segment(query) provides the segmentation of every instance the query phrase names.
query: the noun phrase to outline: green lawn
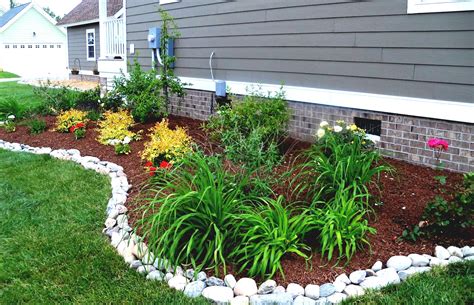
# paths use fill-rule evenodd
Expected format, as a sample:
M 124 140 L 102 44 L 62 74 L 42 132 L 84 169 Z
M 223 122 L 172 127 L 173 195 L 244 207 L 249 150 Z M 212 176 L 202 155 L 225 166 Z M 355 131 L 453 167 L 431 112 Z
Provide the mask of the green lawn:
M 35 95 L 33 91 L 33 87 L 29 85 L 19 84 L 15 82 L 4 82 L 0 84 L 0 101 L 7 98 L 14 98 L 22 105 L 26 108 L 35 108 L 39 106 L 43 103 L 43 99 Z
M 0 71 L 0 79 L 11 78 L 19 78 L 19 76 L 15 74 L 8 72 L 4 71 Z
M 408 280 L 400 285 L 394 285 L 386 287 L 379 291 L 373 291 L 357 299 L 352 299 L 343 303 L 344 305 L 353 304 L 387 305 L 404 304 L 418 305 L 431 304 L 435 305 L 444 304 L 474 304 L 474 260 L 469 262 L 450 265 L 446 268 L 439 268 L 435 269 L 431 272 L 418 275 L 408 279 Z
M 159 283 L 147 281 L 137 273 L 129 268 L 115 251 L 101 232 L 107 201 L 110 191 L 108 179 L 93 172 L 84 170 L 74 163 L 54 160 L 47 156 L 39 156 L 0 150 L 0 304 L 32 303 L 38 304 L 71 303 L 95 304 L 100 303 L 144 303 L 167 304 L 209 304 L 202 299 L 191 300 Z

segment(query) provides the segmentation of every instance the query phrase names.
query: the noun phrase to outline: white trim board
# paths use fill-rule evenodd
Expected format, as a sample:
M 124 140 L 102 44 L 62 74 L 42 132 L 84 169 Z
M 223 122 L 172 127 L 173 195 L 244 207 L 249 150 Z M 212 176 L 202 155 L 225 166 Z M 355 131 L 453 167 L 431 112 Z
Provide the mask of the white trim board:
M 388 113 L 445 120 L 468 123 L 474 123 L 474 104 L 450 101 L 417 98 L 366 93 L 346 91 L 290 86 L 283 86 L 287 100 L 301 102 L 371 111 Z M 215 92 L 215 81 L 208 79 L 181 77 L 182 82 L 191 84 L 186 88 Z M 245 95 L 247 91 L 246 88 L 255 84 L 244 82 L 226 81 L 227 85 L 234 94 Z M 257 84 L 264 92 L 271 91 L 277 91 L 282 86 L 271 84 Z

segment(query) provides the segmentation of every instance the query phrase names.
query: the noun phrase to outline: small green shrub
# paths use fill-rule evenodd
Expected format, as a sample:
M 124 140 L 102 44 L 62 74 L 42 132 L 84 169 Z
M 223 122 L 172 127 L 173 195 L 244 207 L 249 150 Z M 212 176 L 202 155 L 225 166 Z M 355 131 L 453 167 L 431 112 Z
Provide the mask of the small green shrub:
M 87 113 L 87 119 L 91 121 L 96 121 L 96 122 L 102 119 L 102 117 L 103 117 L 101 112 L 97 110 L 92 110 Z
M 293 182 L 292 182 L 297 193 L 305 193 L 309 196 L 309 200 L 319 200 L 321 196 L 324 200 L 328 201 L 332 199 L 338 191 L 348 188 L 354 188 L 357 195 L 365 195 L 367 205 L 370 195 L 368 188 L 370 184 L 376 185 L 374 178 L 378 178 L 382 172 L 387 172 L 391 170 L 389 166 L 381 163 L 381 156 L 379 152 L 373 148 L 373 144 L 365 136 L 365 132 L 354 126 L 356 125 L 346 126 L 343 122 L 339 122 L 334 128 L 330 128 L 322 122 L 324 130 L 320 128 L 318 140 L 312 147 L 308 153 L 306 161 L 299 166 L 295 168 Z
M 262 199 L 260 204 L 253 206 L 244 206 L 242 213 L 235 216 L 237 220 L 234 236 L 235 246 L 230 256 L 241 266 L 240 272 L 248 269 L 248 276 L 273 277 L 278 270 L 284 276 L 281 261 L 285 254 L 293 253 L 305 259 L 309 259 L 311 249 L 304 241 L 305 236 L 313 227 L 312 220 L 308 214 L 308 210 L 303 210 L 284 205 L 284 197 L 280 196 L 277 200 L 271 199 Z
M 434 200 L 427 205 L 424 211 L 422 218 L 428 224 L 425 229 L 431 233 L 438 234 L 452 233 L 463 229 L 472 228 L 474 225 L 474 172 L 464 174 L 463 186 L 462 189 L 458 192 L 453 200 L 449 201 L 440 196 L 436 196 Z
M 206 126 L 212 137 L 218 140 L 223 144 L 227 158 L 235 162 L 240 163 L 251 169 L 262 166 L 275 166 L 280 160 L 279 153 L 277 148 L 280 138 L 285 135 L 290 113 L 285 98 L 283 90 L 265 95 L 257 90 L 249 91 L 242 101 L 234 101 L 229 105 L 220 107 L 216 115 L 212 116 Z
M 100 88 L 98 85 L 96 88 L 90 90 L 80 91 L 74 91 L 70 94 L 74 100 L 75 107 L 82 110 L 93 111 L 98 111 L 100 108 L 101 99 Z
M 197 151 L 183 157 L 180 164 L 172 169 L 158 169 L 150 186 L 154 193 L 145 207 L 143 213 L 143 217 L 138 227 L 147 239 L 150 250 L 159 257 L 168 259 L 173 265 L 184 264 L 192 264 L 197 271 L 205 267 L 214 267 L 217 273 L 220 266 L 226 267 L 228 249 L 232 246 L 231 238 L 235 222 L 235 215 L 240 212 L 246 201 L 242 190 L 246 183 L 245 180 L 235 180 L 233 176 L 226 172 L 220 159 L 214 156 L 206 156 L 201 152 Z
M 28 120 L 27 124 L 29 131 L 30 134 L 40 134 L 46 130 L 47 126 L 47 124 L 45 120 L 39 119 L 34 119 L 29 121 Z
M 345 259 L 350 260 L 356 251 L 358 249 L 364 245 L 370 245 L 365 235 L 370 234 L 375 234 L 376 230 L 368 225 L 368 221 L 364 218 L 367 214 L 361 207 L 364 196 L 356 193 L 356 188 L 352 187 L 343 189 L 342 186 L 336 193 L 334 199 L 329 202 L 324 206 L 321 209 L 315 201 L 312 206 L 316 225 L 319 231 L 319 236 L 321 248 L 322 256 L 327 255 L 327 260 L 331 260 L 336 249 L 340 259 L 347 258 Z
M 4 99 L 0 99 L 0 120 L 6 120 L 7 117 L 11 115 L 15 116 L 17 120 L 21 119 L 25 117 L 27 111 L 26 110 L 19 102 L 16 98 L 9 97 Z

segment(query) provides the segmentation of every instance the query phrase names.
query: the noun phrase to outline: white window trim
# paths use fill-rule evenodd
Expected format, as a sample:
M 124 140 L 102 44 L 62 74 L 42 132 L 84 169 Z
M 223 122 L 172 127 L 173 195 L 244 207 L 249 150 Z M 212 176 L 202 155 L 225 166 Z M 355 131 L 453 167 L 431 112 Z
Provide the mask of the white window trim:
M 474 0 L 462 0 L 458 1 L 454 0 L 407 0 L 408 5 L 407 8 L 407 14 L 429 13 L 440 12 L 465 11 L 469 11 L 474 10 Z
M 159 3 L 160 5 L 174 3 L 180 2 L 180 0 L 160 0 Z
M 96 38 L 95 29 L 87 29 L 86 32 L 86 55 L 87 61 L 96 61 L 97 54 L 96 53 Z M 89 57 L 89 46 L 90 46 L 88 41 L 88 37 L 89 33 L 93 33 L 94 37 L 94 45 L 93 43 L 94 51 L 94 57 Z

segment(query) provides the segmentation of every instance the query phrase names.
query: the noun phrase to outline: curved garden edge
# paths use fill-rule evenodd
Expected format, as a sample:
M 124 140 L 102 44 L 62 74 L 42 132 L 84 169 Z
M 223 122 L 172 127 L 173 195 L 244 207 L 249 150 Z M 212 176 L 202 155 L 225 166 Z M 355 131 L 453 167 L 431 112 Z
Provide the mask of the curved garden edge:
M 89 156 L 82 157 L 79 150 L 73 149 L 66 150 L 62 149 L 54 150 L 47 147 L 33 147 L 17 143 L 10 143 L 0 139 L 0 149 L 37 154 L 46 154 L 57 159 L 76 162 L 86 169 L 93 170 L 100 174 L 109 176 L 111 180 L 112 195 L 108 203 L 106 212 L 107 217 L 103 231 L 110 239 L 112 245 L 130 266 L 149 280 L 166 281 L 170 287 L 183 292 L 190 297 L 196 297 L 202 295 L 208 299 L 218 303 L 247 304 L 315 304 L 338 303 L 350 296 L 356 296 L 364 294 L 364 290 L 381 288 L 390 284 L 397 284 L 415 274 L 429 271 L 433 266 L 444 265 L 465 260 L 474 260 L 474 247 L 465 246 L 461 249 L 453 246 L 446 248 L 437 245 L 434 251 L 435 256 L 424 254 L 411 254 L 407 256 L 393 256 L 384 265 L 380 260 L 370 269 L 353 271 L 349 276 L 342 274 L 337 277 L 334 282 L 321 285 L 308 285 L 304 288 L 298 284 L 290 283 L 286 289 L 270 279 L 258 287 L 253 279 L 243 278 L 238 281 L 231 275 L 227 275 L 224 280 L 213 277 L 208 277 L 203 271 L 197 274 L 191 269 L 184 270 L 181 266 L 172 267 L 165 260 L 154 257 L 140 237 L 134 234 L 128 223 L 127 208 L 125 204 L 131 187 L 122 167 L 112 162 L 102 161 L 95 157 Z

